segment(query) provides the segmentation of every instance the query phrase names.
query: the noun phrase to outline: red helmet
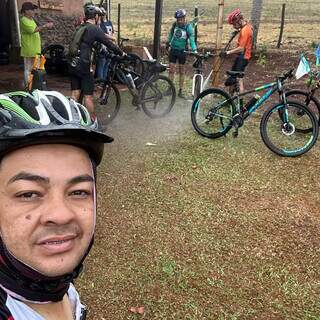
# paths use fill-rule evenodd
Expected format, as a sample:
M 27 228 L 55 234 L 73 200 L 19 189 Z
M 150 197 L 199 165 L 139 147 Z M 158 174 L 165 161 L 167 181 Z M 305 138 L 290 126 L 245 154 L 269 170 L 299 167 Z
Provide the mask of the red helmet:
M 242 14 L 239 8 L 238 8 L 234 10 L 228 15 L 227 20 L 229 24 L 233 24 L 236 21 L 240 20 L 242 18 Z

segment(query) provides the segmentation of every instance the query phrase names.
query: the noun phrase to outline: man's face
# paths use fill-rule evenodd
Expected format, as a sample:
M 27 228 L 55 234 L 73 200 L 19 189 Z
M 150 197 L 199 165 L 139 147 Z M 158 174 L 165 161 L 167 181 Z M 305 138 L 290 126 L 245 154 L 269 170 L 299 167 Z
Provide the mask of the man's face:
M 234 28 L 235 29 L 237 30 L 241 28 L 242 24 L 242 21 L 244 20 L 240 19 L 235 19 L 237 20 L 233 21 L 233 24 L 232 24 Z
M 71 272 L 78 264 L 85 253 L 91 241 L 94 229 L 94 179 L 90 159 L 84 150 L 70 145 L 55 144 L 24 147 L 5 156 L 0 164 L 0 228 L 1 236 L 7 248 L 16 258 L 40 272 L 48 276 L 58 276 Z
M 32 18 L 35 16 L 35 10 L 26 10 L 25 13 L 26 16 Z
M 177 18 L 177 24 L 182 26 L 183 25 L 186 23 L 186 17 L 180 17 L 182 18 Z

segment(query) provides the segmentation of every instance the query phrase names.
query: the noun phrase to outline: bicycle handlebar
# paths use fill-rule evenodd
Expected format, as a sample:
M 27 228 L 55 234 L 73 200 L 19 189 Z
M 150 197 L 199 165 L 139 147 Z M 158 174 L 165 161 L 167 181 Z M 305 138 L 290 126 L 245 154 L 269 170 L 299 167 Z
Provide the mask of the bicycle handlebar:
M 292 78 L 293 77 L 293 73 L 294 69 L 290 69 L 290 70 L 286 72 L 282 75 L 279 77 L 279 80 L 283 81 L 289 78 Z
M 203 54 L 201 54 L 191 51 L 184 51 L 185 53 L 189 55 L 194 56 L 197 58 L 202 59 L 206 59 L 210 57 L 214 57 L 216 55 L 210 52 L 207 52 Z

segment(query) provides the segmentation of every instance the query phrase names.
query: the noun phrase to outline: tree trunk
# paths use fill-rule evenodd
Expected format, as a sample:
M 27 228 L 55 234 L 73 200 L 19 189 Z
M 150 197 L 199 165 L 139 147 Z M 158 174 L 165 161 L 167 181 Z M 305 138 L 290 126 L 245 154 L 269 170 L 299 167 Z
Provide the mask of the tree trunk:
M 252 21 L 253 31 L 253 47 L 256 48 L 257 43 L 257 39 L 258 33 L 261 17 L 262 10 L 263 4 L 263 0 L 252 0 L 251 23 Z

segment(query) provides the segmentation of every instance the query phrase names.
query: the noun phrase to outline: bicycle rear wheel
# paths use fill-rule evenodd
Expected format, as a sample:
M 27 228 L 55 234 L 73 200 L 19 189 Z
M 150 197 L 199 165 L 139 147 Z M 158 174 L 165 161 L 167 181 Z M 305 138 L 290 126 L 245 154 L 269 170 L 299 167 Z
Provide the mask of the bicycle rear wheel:
M 282 103 L 270 107 L 263 115 L 260 125 L 260 132 L 263 141 L 269 149 L 280 156 L 289 157 L 294 157 L 299 156 L 307 152 L 313 147 L 317 140 L 319 132 L 319 128 L 316 118 L 309 108 L 296 102 L 288 101 L 286 106 Z M 311 128 L 310 132 L 304 130 Z M 301 130 L 297 130 L 298 127 Z
M 147 115 L 152 118 L 157 118 L 162 117 L 169 113 L 175 103 L 176 97 L 176 91 L 174 85 L 171 80 L 167 77 L 162 75 L 156 75 L 146 82 L 143 88 L 141 94 L 141 104 L 142 108 Z
M 291 101 L 295 101 L 307 106 L 315 115 L 317 119 L 319 126 L 320 124 L 320 102 L 314 95 L 310 97 L 309 98 L 309 93 L 308 91 L 300 90 L 296 89 L 298 90 L 291 90 L 287 92 L 286 93 L 286 97 L 290 99 Z M 307 128 L 305 132 L 311 132 L 313 128 Z
M 211 88 L 202 92 L 193 103 L 191 110 L 191 118 L 194 129 L 202 136 L 213 139 L 221 137 L 227 133 L 232 127 L 232 118 L 235 113 L 235 106 L 233 101 L 229 94 L 223 90 L 216 88 Z
M 105 84 L 102 88 L 96 87 L 94 93 L 94 101 L 97 108 L 97 112 L 100 116 L 99 115 L 100 120 L 104 124 L 109 124 L 116 116 L 120 109 L 121 99 L 119 91 L 115 84 Z

